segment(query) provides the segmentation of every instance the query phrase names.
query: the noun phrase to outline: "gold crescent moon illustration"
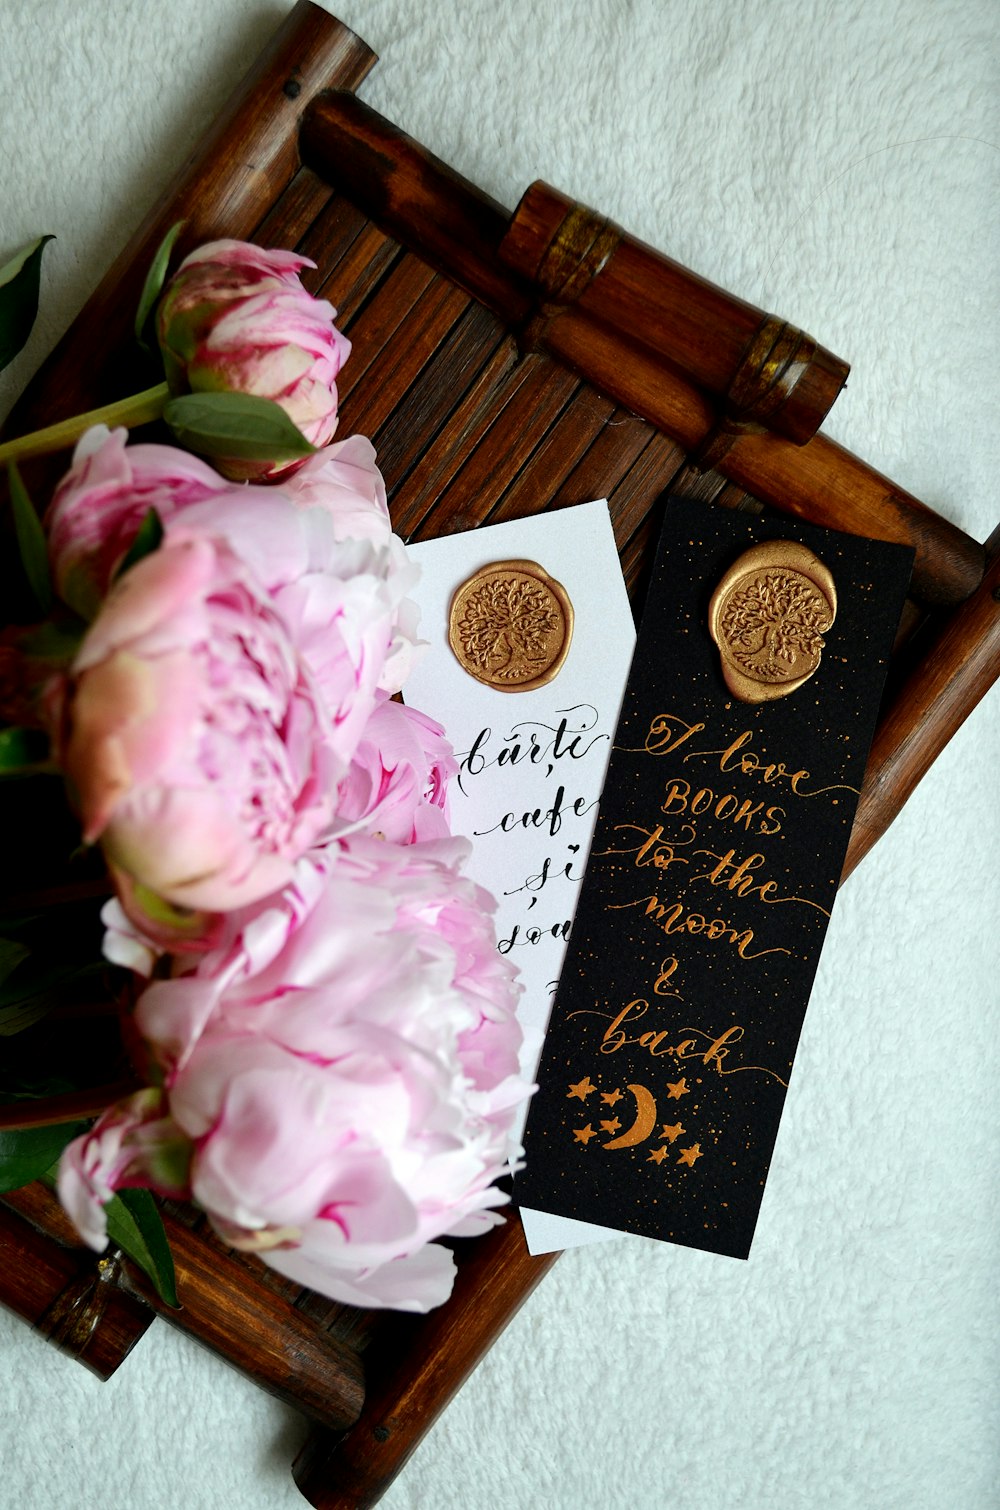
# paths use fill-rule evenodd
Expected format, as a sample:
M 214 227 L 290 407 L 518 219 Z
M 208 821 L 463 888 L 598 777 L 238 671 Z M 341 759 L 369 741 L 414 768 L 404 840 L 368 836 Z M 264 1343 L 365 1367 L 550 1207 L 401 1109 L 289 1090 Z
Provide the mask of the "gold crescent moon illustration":
M 633 1126 L 620 1136 L 601 1146 L 606 1149 L 615 1149 L 635 1146 L 649 1137 L 655 1125 L 657 1116 L 656 1102 L 650 1091 L 644 1085 L 630 1084 L 627 1088 L 632 1092 L 636 1100 L 637 1114 Z

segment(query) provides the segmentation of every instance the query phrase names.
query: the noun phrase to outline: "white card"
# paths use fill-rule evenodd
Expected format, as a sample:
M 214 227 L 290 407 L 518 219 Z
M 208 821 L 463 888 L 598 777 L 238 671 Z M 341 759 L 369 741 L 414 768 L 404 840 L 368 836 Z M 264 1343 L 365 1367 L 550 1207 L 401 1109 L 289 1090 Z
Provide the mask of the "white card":
M 462 768 L 450 788 L 449 808 L 452 830 L 474 840 L 467 873 L 497 898 L 497 932 L 500 950 L 519 966 L 524 991 L 518 1011 L 525 1031 L 522 1073 L 533 1079 L 592 837 L 598 803 L 635 642 L 635 632 L 606 501 L 598 501 L 408 546 L 422 579 L 412 595 L 421 609 L 420 632 L 431 648 L 406 681 L 405 700 L 443 725 Z M 454 592 L 479 568 L 503 560 L 533 560 L 566 589 L 574 610 L 573 636 L 567 657 L 555 680 L 532 691 L 498 691 L 467 674 L 447 642 L 449 609 Z M 521 1208 L 529 1252 L 542 1253 L 621 1235 L 612 1230 Z

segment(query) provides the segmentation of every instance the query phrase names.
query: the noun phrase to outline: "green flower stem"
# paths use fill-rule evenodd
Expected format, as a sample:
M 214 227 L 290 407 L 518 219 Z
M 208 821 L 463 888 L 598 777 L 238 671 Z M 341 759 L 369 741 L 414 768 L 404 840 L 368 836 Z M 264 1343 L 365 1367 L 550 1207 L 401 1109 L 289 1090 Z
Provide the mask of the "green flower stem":
M 121 1080 L 95 1088 L 43 1097 L 20 1100 L 0 1106 L 0 1131 L 21 1131 L 69 1122 L 97 1116 L 113 1103 L 130 1095 L 143 1088 L 142 1082 L 135 1078 Z
M 164 382 L 137 394 L 0 444 L 0 464 L 66 449 L 75 443 L 84 432 L 93 425 L 104 423 L 110 428 L 123 425 L 129 428 L 153 421 L 161 416 L 170 396 L 168 385 Z

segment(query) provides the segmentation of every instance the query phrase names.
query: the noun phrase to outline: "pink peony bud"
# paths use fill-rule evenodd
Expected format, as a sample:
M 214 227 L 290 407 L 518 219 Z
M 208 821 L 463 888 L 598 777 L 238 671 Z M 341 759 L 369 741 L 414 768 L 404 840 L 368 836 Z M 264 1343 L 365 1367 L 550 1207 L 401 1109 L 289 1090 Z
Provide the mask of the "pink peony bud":
M 310 260 L 283 250 L 266 251 L 247 243 L 224 240 L 206 244 L 187 257 L 166 287 L 157 311 L 157 332 L 171 391 L 176 395 L 192 392 L 236 392 L 265 398 L 278 402 L 313 446 L 324 447 L 334 435 L 337 419 L 336 376 L 350 352 L 350 344 L 333 323 L 336 312 L 328 302 L 312 298 L 297 276 L 303 267 L 316 267 Z M 229 478 L 258 480 L 280 476 L 289 466 L 238 460 L 227 462 L 215 460 Z

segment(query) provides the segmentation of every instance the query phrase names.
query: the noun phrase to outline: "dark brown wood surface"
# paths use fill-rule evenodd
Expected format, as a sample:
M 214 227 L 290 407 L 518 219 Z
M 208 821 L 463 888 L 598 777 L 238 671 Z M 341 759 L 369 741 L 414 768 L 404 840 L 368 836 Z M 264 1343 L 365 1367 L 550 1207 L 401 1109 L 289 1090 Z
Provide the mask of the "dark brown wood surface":
M 143 375 L 128 339 L 132 308 L 152 250 L 175 219 L 187 218 L 180 250 L 223 234 L 299 249 L 318 263 L 309 286 L 332 300 L 355 347 L 341 383 L 341 434 L 371 434 L 386 478 L 395 528 L 406 537 L 425 538 L 607 496 L 627 583 L 638 608 L 667 493 L 701 498 L 706 505 L 758 510 L 765 504 L 820 523 L 915 545 L 915 586 L 855 825 L 848 871 L 875 841 L 997 673 L 997 567 L 984 579 L 985 548 L 815 431 L 841 383 L 845 366 L 801 334 L 711 286 L 545 186 L 533 186 L 513 216 L 349 94 L 375 61 L 368 47 L 322 11 L 302 0 L 203 145 L 129 244 L 11 416 L 5 433 L 17 434 L 129 391 Z M 332 1304 L 228 1255 L 190 1214 L 171 1219 L 193 1333 L 320 1422 L 295 1467 L 297 1483 L 316 1506 L 370 1506 L 553 1260 L 529 1258 L 516 1218 L 477 1243 L 458 1243 L 459 1276 L 452 1302 L 427 1318 L 379 1316 Z M 108 1373 L 153 1314 L 135 1298 L 145 1287 L 127 1264 L 101 1282 L 90 1258 L 63 1246 L 59 1214 L 35 1191 L 0 1203 L 0 1299 Z M 32 881 L 33 904 L 68 893 L 75 879 L 52 871 L 46 888 Z M 39 503 L 67 459 L 60 456 L 31 470 Z M 660 313 L 652 336 L 646 313 L 651 304 Z M 75 1345 L 93 1319 L 85 1349 Z
M 295 1407 L 328 1430 L 345 1428 L 356 1420 L 364 1399 L 363 1369 L 356 1352 L 314 1325 L 268 1282 L 265 1268 L 227 1255 L 222 1246 L 167 1211 L 164 1220 L 175 1265 L 179 1311 L 162 1302 L 142 1269 L 118 1253 L 101 1259 L 82 1253 L 77 1235 L 54 1195 L 39 1183 L 8 1194 L 0 1205 L 0 1232 L 7 1233 L 7 1277 L 17 1276 L 18 1294 L 9 1300 L 4 1278 L 2 1298 L 53 1340 L 106 1375 L 113 1370 L 157 1313 L 255 1378 L 262 1388 Z M 29 1256 L 45 1265 L 45 1284 L 36 1288 L 30 1278 Z M 110 1332 L 116 1347 L 111 1366 L 107 1366 L 106 1326 Z M 36 1294 L 48 1302 L 38 1314 Z

